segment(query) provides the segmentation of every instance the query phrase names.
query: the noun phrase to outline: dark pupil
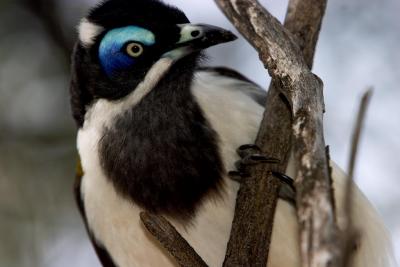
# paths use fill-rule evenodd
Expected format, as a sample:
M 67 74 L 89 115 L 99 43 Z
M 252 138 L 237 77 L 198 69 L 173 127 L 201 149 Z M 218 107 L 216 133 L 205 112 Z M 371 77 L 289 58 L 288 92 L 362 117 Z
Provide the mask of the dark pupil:
M 199 30 L 195 30 L 191 32 L 191 36 L 194 37 L 195 37 L 199 36 L 200 32 Z
M 131 52 L 136 54 L 136 53 L 140 52 L 140 47 L 137 45 L 135 45 L 131 47 Z

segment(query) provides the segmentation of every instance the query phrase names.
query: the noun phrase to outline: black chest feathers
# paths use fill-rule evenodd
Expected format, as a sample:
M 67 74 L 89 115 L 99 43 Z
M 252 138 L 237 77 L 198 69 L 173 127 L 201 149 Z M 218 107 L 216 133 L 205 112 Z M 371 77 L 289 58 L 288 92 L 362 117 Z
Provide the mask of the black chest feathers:
M 216 195 L 220 192 L 224 168 L 219 153 L 217 136 L 205 118 L 189 90 L 183 90 L 167 88 L 155 88 L 138 104 L 116 117 L 113 126 L 105 129 L 99 146 L 101 164 L 107 176 L 112 182 L 118 192 L 135 203 L 152 212 L 163 213 L 182 219 L 188 219 L 192 217 L 205 196 Z

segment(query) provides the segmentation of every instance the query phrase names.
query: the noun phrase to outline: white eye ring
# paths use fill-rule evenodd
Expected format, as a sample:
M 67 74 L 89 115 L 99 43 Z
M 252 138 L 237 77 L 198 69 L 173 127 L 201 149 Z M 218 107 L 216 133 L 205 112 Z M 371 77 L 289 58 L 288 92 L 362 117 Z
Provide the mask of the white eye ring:
M 142 54 L 144 50 L 142 45 L 141 44 L 132 42 L 127 45 L 126 50 L 127 54 L 132 57 L 138 57 Z

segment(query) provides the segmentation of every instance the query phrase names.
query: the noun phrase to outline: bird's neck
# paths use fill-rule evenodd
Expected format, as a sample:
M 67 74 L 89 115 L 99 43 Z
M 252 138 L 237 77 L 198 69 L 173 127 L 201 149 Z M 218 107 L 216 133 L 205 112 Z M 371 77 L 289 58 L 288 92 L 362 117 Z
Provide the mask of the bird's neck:
M 224 168 L 219 154 L 217 137 L 194 98 L 190 90 L 196 65 L 194 60 L 190 66 L 187 62 L 177 63 L 140 102 L 118 115 L 111 126 L 105 129 L 99 146 L 102 166 L 108 177 L 120 193 L 142 207 L 153 212 L 163 213 L 183 219 L 191 218 L 204 198 L 211 193 L 219 192 Z

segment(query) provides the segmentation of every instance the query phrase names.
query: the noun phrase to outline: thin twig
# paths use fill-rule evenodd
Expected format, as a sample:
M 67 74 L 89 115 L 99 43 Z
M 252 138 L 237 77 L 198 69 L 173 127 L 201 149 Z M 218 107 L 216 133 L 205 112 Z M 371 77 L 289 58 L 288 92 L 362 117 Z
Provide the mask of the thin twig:
M 142 212 L 140 215 L 141 220 L 146 228 L 153 236 L 157 237 L 157 239 L 167 250 L 176 260 L 180 266 L 185 267 L 207 267 L 207 265 L 202 259 L 189 244 L 168 221 L 164 217 L 151 214 L 147 212 Z
M 348 176 L 346 186 L 346 191 L 344 197 L 345 209 L 345 213 L 343 235 L 342 241 L 344 242 L 343 248 L 344 266 L 350 266 L 351 258 L 354 250 L 355 244 L 359 238 L 358 232 L 353 226 L 352 216 L 353 212 L 352 210 L 353 206 L 353 186 L 355 166 L 356 162 L 358 149 L 361 137 L 363 127 L 368 107 L 372 94 L 372 87 L 363 94 L 359 108 L 355 125 L 353 131 L 351 145 L 351 150 L 348 165 Z
M 351 190 L 354 177 L 354 173 L 357 155 L 360 140 L 367 109 L 372 95 L 372 88 L 370 88 L 363 93 L 357 116 L 356 123 L 353 130 L 351 145 L 351 151 L 348 164 L 348 177 L 349 177 L 346 188 L 347 191 L 345 195 L 347 197 L 345 203 L 350 203 L 349 198 L 352 194 L 349 193 Z

